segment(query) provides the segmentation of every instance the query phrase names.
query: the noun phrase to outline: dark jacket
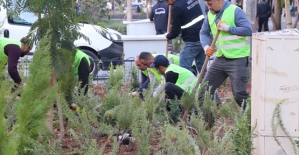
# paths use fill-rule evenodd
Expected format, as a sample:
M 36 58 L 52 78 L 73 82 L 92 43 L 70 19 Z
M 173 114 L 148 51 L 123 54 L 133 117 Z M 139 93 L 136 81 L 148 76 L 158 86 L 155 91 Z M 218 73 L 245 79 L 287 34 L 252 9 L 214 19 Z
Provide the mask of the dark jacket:
M 159 0 L 153 7 L 151 11 L 150 17 L 150 21 L 154 21 L 155 25 L 155 29 L 158 30 L 167 30 L 168 18 L 168 13 L 169 7 L 164 0 Z
M 265 1 L 260 2 L 257 6 L 257 13 L 256 18 L 269 18 L 271 15 L 271 8 L 269 4 Z
M 169 33 L 166 37 L 168 38 L 166 39 L 173 39 L 177 37 L 180 33 L 181 31 L 181 36 L 184 41 L 187 42 L 195 42 L 199 41 L 199 34 L 203 21 L 203 20 L 200 21 L 187 28 L 181 30 L 181 26 L 184 26 L 203 14 L 200 6 L 198 0 L 176 0 L 174 4 L 173 4 L 171 17 L 172 21 L 171 23 L 172 25 L 171 29 Z

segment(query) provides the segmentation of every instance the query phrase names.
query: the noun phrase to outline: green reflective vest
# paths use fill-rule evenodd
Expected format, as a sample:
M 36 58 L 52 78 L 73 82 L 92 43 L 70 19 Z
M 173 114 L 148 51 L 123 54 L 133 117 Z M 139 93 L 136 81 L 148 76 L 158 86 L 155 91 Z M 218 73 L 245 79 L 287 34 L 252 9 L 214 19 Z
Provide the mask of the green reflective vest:
M 4 53 L 4 49 L 6 45 L 10 44 L 14 44 L 19 45 L 20 49 L 22 44 L 19 40 L 15 40 L 6 38 L 0 38 L 0 62 L 4 64 L 6 64 L 8 60 L 8 56 Z
M 216 43 L 217 53 L 216 51 L 216 56 L 219 57 L 223 56 L 227 58 L 237 58 L 246 57 L 250 55 L 250 47 L 248 37 L 233 35 L 231 33 L 224 31 L 220 31 L 220 33 Z M 234 13 L 235 15 L 235 10 L 237 6 L 232 4 L 226 8 L 223 13 L 221 20 L 225 21 L 227 25 L 234 27 L 236 26 L 235 23 L 235 18 Z M 208 12 L 208 19 L 209 23 L 213 36 L 215 36 L 217 31 L 217 24 L 215 23 L 216 15 L 211 13 L 212 12 Z
M 146 76 L 147 77 L 148 77 L 148 73 L 147 70 L 145 70 L 141 72 Z
M 157 80 L 160 81 L 161 81 L 162 77 L 162 75 L 158 73 L 158 71 L 154 68 L 149 68 L 149 71 L 154 74 Z M 179 65 L 179 57 L 175 55 L 171 54 L 168 54 L 168 60 L 172 59 L 173 60 L 172 62 L 177 65 Z M 162 55 L 160 54 L 151 54 L 155 57 L 158 55 Z M 165 54 L 161 54 L 164 55 L 165 57 Z
M 190 71 L 184 68 L 177 65 L 171 64 L 166 68 L 165 74 L 170 71 L 174 72 L 175 73 L 179 73 L 178 78 L 175 84 L 177 86 L 183 89 L 185 92 L 192 93 L 192 91 L 196 84 L 197 80 L 196 76 Z
M 90 61 L 88 55 L 81 51 L 82 50 L 77 49 L 76 52 L 74 64 L 74 74 L 77 75 L 78 75 L 78 68 L 81 61 L 81 59 L 85 57 L 87 60 L 89 65 L 90 65 Z

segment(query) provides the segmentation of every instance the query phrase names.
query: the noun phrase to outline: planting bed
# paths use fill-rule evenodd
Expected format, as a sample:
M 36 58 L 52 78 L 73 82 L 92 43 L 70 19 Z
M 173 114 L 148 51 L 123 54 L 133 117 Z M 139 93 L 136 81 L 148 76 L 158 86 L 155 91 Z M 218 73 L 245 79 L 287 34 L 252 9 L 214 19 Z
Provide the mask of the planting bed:
M 104 149 L 103 153 L 108 155 L 112 150 L 113 148 L 113 141 L 116 137 L 116 135 L 111 137 L 108 141 L 108 135 L 104 135 L 104 136 L 97 138 L 97 142 L 100 149 L 104 147 Z M 129 145 L 119 144 L 119 148 L 117 154 L 122 155 L 134 155 L 138 154 L 138 145 L 136 141 L 134 142 L 130 142 Z M 218 90 L 218 92 L 222 100 L 224 100 L 228 103 L 229 103 L 231 99 L 232 93 L 230 85 L 230 84 L 229 80 L 226 84 L 221 86 Z M 61 146 L 65 153 L 66 153 L 70 152 L 70 148 L 74 148 L 78 147 L 78 145 L 72 137 L 66 132 L 63 140 Z M 156 135 L 155 137 L 151 139 L 151 154 L 154 154 L 158 152 L 163 147 L 159 144 L 160 138 L 162 136 Z M 101 102 L 104 95 L 107 93 L 104 85 L 100 84 L 95 84 L 93 90 L 92 90 L 94 94 L 99 96 L 99 102 Z M 250 82 L 247 86 L 247 91 L 251 93 L 251 87 Z M 55 133 L 58 140 L 59 134 L 59 129 L 56 129 Z M 232 124 L 233 121 L 228 120 L 229 125 L 233 125 Z M 66 123 L 65 124 L 65 131 L 69 131 L 68 130 Z M 216 121 L 216 126 L 218 126 L 220 121 L 218 121 L 217 123 Z

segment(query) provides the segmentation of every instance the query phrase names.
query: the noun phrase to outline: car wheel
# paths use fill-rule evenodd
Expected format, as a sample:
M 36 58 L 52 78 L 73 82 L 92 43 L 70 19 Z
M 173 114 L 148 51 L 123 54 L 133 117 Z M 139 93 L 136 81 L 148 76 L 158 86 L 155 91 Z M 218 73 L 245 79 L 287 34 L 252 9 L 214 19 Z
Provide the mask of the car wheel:
M 83 49 L 80 50 L 82 51 L 88 55 L 90 59 L 94 62 L 94 68 L 92 72 L 90 74 L 94 76 L 95 77 L 97 75 L 99 68 L 98 69 L 99 60 L 95 54 L 89 50 Z

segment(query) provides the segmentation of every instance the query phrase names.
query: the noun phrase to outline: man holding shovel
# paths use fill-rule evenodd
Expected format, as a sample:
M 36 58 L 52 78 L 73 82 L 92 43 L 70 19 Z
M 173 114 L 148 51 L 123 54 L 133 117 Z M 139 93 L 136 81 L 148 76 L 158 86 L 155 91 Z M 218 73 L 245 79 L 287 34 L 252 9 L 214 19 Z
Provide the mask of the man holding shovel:
M 200 72 L 205 59 L 205 54 L 200 42 L 198 34 L 201 28 L 203 22 L 202 20 L 204 17 L 198 0 L 166 0 L 167 3 L 172 6 L 171 13 L 171 28 L 168 34 L 165 35 L 166 39 L 169 40 L 176 38 L 181 32 L 181 37 L 184 42 L 184 44 L 180 52 L 180 66 L 189 70 L 191 70 L 192 62 L 195 60 L 196 67 L 198 72 Z
M 222 0 L 205 0 L 209 10 L 207 17 L 204 21 L 202 28 L 200 32 L 200 37 L 201 43 L 204 48 L 207 57 L 211 57 L 216 50 L 216 57 L 210 66 L 208 71 L 204 78 L 203 83 L 207 82 L 209 87 L 211 87 L 210 92 L 212 94 L 214 94 L 215 90 L 220 86 L 227 77 L 229 77 L 231 82 L 232 91 L 235 99 L 239 106 L 243 105 L 241 104 L 250 96 L 246 90 L 246 84 L 248 81 L 248 68 L 249 64 L 250 48 L 248 36 L 252 36 L 252 30 L 251 25 L 246 16 L 244 12 L 240 8 L 233 4 L 228 1 Z M 218 39 L 216 43 L 216 48 L 210 46 L 210 33 L 212 32 L 214 38 L 218 30 L 220 31 Z M 202 103 L 204 92 L 204 91 L 198 96 Z

